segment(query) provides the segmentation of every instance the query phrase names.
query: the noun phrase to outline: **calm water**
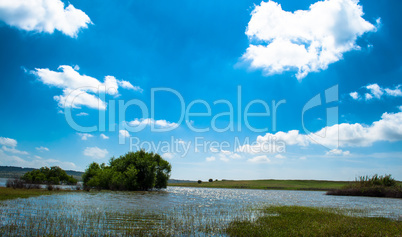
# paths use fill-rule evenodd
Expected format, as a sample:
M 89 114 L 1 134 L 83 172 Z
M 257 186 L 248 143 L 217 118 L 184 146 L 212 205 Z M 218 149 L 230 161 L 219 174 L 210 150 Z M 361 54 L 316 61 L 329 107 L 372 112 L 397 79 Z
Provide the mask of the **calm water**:
M 73 235 L 109 233 L 114 235 L 120 232 L 113 232 L 117 224 L 123 228 L 130 228 L 147 223 L 151 220 L 154 226 L 158 226 L 171 233 L 191 234 L 202 235 L 204 228 L 212 228 L 210 234 L 223 229 L 232 219 L 251 219 L 261 214 L 257 209 L 268 205 L 293 205 L 323 207 L 334 207 L 344 209 L 352 209 L 363 210 L 358 215 L 371 216 L 380 216 L 398 219 L 402 214 L 402 199 L 394 199 L 359 197 L 327 196 L 323 192 L 309 191 L 256 190 L 168 187 L 166 191 L 154 192 L 85 192 L 46 196 L 24 199 L 10 200 L 1 202 L 0 221 L 1 226 L 19 225 L 26 226 L 27 230 L 17 228 L 15 234 L 22 234 L 29 229 L 37 230 L 39 234 L 53 233 L 43 224 L 42 227 L 37 223 L 52 223 L 53 228 L 57 229 L 59 225 Z M 46 228 L 44 232 L 40 232 L 40 228 Z

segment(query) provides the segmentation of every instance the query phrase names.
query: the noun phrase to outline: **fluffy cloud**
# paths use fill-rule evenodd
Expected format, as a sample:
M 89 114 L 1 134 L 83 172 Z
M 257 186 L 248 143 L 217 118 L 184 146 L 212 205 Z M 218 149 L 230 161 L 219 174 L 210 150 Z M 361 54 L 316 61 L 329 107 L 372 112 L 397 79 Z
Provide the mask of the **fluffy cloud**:
M 2 137 L 0 137 L 0 145 L 2 145 L 12 147 L 16 147 L 17 145 L 17 141 L 14 139 Z
M 253 158 L 247 160 L 248 162 L 253 163 L 269 163 L 272 161 L 265 155 L 261 155 L 263 156 L 257 156 Z
M 327 156 L 345 156 L 350 155 L 350 152 L 348 151 L 344 151 L 340 149 L 333 149 L 327 152 L 326 153 Z
M 81 138 L 81 140 L 88 140 L 88 138 L 90 138 L 95 137 L 93 135 L 86 133 L 77 133 Z
M 396 113 L 385 113 L 382 115 L 380 120 L 374 122 L 370 125 L 365 125 L 357 123 L 353 124 L 345 123 L 325 127 L 317 132 L 309 135 L 301 134 L 296 129 L 288 132 L 279 132 L 275 134 L 268 133 L 263 136 L 258 136 L 256 141 L 252 144 L 246 144 L 238 147 L 236 151 L 249 153 L 251 154 L 281 152 L 278 148 L 282 141 L 286 145 L 296 145 L 304 147 L 313 144 L 319 144 L 328 147 L 364 147 L 371 146 L 374 142 L 384 141 L 393 142 L 402 140 L 402 112 Z M 336 150 L 332 150 L 332 155 L 339 151 Z
M 43 83 L 47 85 L 63 89 L 63 95 L 54 96 L 54 99 L 59 102 L 59 107 L 64 108 L 68 107 L 73 108 L 79 108 L 82 106 L 86 106 L 90 108 L 102 110 L 106 109 L 106 103 L 99 98 L 95 93 L 103 93 L 111 95 L 117 95 L 118 91 L 119 85 L 123 88 L 141 91 L 142 89 L 138 87 L 134 87 L 130 82 L 118 80 L 112 76 L 106 76 L 103 83 L 95 78 L 80 74 L 77 70 L 80 68 L 62 65 L 57 69 L 60 71 L 52 71 L 48 69 L 41 69 L 37 68 L 33 71 L 30 72 L 36 76 Z
M 2 150 L 3 150 L 10 153 L 17 154 L 25 155 L 29 154 L 29 153 L 25 151 L 21 151 L 17 149 L 16 148 L 17 144 L 18 144 L 16 140 L 14 139 L 2 137 L 0 137 L 0 145 L 4 145 L 2 146 Z
M 251 42 L 242 58 L 250 63 L 251 68 L 261 68 L 268 75 L 280 73 L 294 69 L 298 70 L 296 77 L 300 79 L 304 78 L 309 73 L 327 69 L 329 64 L 339 61 L 345 52 L 361 48 L 356 43 L 357 38 L 361 36 L 366 32 L 375 31 L 376 27 L 362 18 L 364 14 L 362 9 L 357 0 L 328 0 L 326 1 L 321 1 L 311 5 L 309 10 L 299 10 L 292 13 L 282 10 L 281 5 L 272 1 L 263 2 L 253 10 L 246 32 Z
M 100 137 L 103 139 L 109 139 L 109 137 L 104 134 L 100 134 Z
M 80 29 L 87 28 L 91 21 L 89 17 L 82 11 L 69 4 L 66 8 L 62 0 L 10 0 L 12 1 L 2 0 L 0 3 L 0 20 L 11 26 L 24 30 L 29 31 L 52 33 L 56 30 L 61 31 L 62 33 L 71 37 L 76 37 Z
M 74 163 L 70 162 L 65 162 L 54 159 L 44 159 L 38 156 L 35 156 L 34 159 L 30 160 L 29 161 L 21 158 L 21 157 L 14 155 L 7 155 L 4 151 L 0 150 L 0 165 L 2 165 L 22 167 L 39 168 L 45 166 L 49 167 L 54 166 L 58 166 L 64 169 L 71 170 L 76 169 L 77 167 Z
M 402 91 L 401 89 L 402 85 L 398 85 L 393 88 L 384 88 L 380 86 L 377 84 L 370 84 L 366 86 L 365 86 L 360 89 L 360 94 L 364 94 L 364 100 L 367 101 L 374 99 L 382 99 L 384 95 L 385 96 L 390 97 L 402 97 Z M 362 98 L 359 93 L 359 92 L 353 92 L 349 94 L 354 100 L 361 100 Z
M 36 147 L 35 149 L 42 152 L 43 151 L 48 151 L 50 150 L 46 147 L 40 146 L 42 147 Z
M 130 135 L 128 131 L 126 130 L 119 130 L 119 135 L 122 137 L 130 137 Z
M 100 159 L 105 158 L 108 153 L 109 152 L 105 149 L 101 149 L 97 147 L 86 147 L 86 148 L 83 153 L 86 156 L 96 159 Z
M 172 159 L 176 156 L 175 155 L 174 153 L 166 153 L 162 154 L 162 157 L 166 159 Z

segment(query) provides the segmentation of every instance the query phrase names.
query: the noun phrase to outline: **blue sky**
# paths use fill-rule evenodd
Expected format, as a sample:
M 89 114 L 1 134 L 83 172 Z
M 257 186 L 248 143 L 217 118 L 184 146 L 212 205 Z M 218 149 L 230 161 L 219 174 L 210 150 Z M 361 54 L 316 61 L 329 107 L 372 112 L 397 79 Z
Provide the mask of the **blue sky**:
M 17 0 L 9 3 L 0 3 L 0 112 L 0 165 L 35 167 L 58 165 L 63 168 L 83 171 L 93 161 L 107 163 L 111 156 L 117 157 L 138 148 L 159 153 L 173 165 L 172 179 L 309 179 L 352 180 L 358 175 L 389 174 L 402 180 L 402 74 L 401 21 L 399 14 L 402 5 L 399 1 L 331 0 L 323 1 L 192 1 L 86 1 L 33 0 L 30 5 Z M 87 130 L 78 129 L 73 123 L 82 127 L 97 127 Z

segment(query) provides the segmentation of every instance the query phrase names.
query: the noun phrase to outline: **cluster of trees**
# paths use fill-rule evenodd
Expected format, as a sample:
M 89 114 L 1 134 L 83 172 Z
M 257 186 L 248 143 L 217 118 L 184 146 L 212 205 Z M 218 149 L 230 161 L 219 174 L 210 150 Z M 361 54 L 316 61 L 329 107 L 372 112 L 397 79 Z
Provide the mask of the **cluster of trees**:
M 74 185 L 79 181 L 72 176 L 67 175 L 66 171 L 57 166 L 54 166 L 50 168 L 46 167 L 43 167 L 39 169 L 33 170 L 24 174 L 21 178 L 23 180 L 27 182 L 27 183 L 40 184 L 52 184 L 56 185 L 60 184 L 60 182 L 72 185 L 74 184 Z
M 143 150 L 135 152 L 130 152 L 118 158 L 111 158 L 108 166 L 103 163 L 100 165 L 94 162 L 88 167 L 82 177 L 83 177 L 84 186 L 99 189 L 122 190 L 128 190 L 132 191 L 137 190 L 145 190 L 166 188 L 171 170 L 171 165 L 158 154 L 148 153 Z

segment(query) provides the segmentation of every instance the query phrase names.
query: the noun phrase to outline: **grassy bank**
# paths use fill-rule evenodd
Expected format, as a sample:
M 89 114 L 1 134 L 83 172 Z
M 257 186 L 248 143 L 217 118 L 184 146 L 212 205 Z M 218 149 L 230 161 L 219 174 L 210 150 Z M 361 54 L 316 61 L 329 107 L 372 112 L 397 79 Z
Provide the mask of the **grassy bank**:
M 26 198 L 44 195 L 49 195 L 57 193 L 61 193 L 72 192 L 71 190 L 54 190 L 50 191 L 46 189 L 17 189 L 2 187 L 0 187 L 0 201 L 3 200 L 13 199 L 20 198 Z
M 401 183 L 392 178 L 390 175 L 381 176 L 375 175 L 371 177 L 367 176 L 362 176 L 358 178 L 353 182 L 339 189 L 327 191 L 327 195 L 355 196 L 383 197 L 396 198 L 402 198 L 402 187 Z
M 402 222 L 383 218 L 356 217 L 344 215 L 340 210 L 325 208 L 298 207 L 296 206 L 275 206 L 264 209 L 265 216 L 259 218 L 255 221 L 232 221 L 227 229 L 227 233 L 231 236 L 401 236 L 402 230 Z
M 193 187 L 214 188 L 225 188 L 248 189 L 265 189 L 288 190 L 321 190 L 325 191 L 329 190 L 338 189 L 350 183 L 346 181 L 332 181 L 310 180 L 241 180 L 243 181 L 223 180 L 225 181 L 204 182 L 200 184 L 196 183 L 177 183 L 169 184 L 169 186 Z

